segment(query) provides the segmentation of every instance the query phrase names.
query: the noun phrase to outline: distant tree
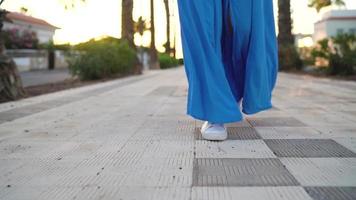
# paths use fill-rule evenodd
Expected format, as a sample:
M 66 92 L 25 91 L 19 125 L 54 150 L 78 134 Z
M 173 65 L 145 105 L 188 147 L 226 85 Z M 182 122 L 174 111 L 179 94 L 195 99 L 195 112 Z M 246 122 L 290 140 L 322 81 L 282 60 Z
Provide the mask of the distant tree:
M 154 0 L 150 0 L 150 19 L 151 17 L 150 24 L 151 37 L 150 50 L 150 68 L 153 69 L 158 69 L 160 68 L 158 60 L 158 54 L 155 45 L 155 32 L 154 15 L 155 11 L 154 6 Z
M 165 46 L 165 52 L 168 54 L 172 53 L 171 52 L 170 35 L 170 13 L 169 4 L 169 0 L 164 0 L 165 9 L 166 13 L 166 33 L 167 41 L 164 46 Z
M 28 8 L 22 6 L 20 9 L 21 13 L 27 14 L 26 13 L 28 12 Z
M 134 32 L 139 34 L 142 37 L 145 31 L 150 30 L 149 26 L 146 20 L 145 21 L 141 15 L 135 23 L 134 21 Z
M 318 12 L 323 8 L 334 4 L 335 5 L 345 5 L 345 2 L 342 0 L 309 0 L 309 5 L 307 6 L 315 8 L 317 11 Z
M 87 1 L 85 0 L 59 0 L 61 4 L 63 4 L 65 9 L 67 10 L 72 9 L 76 7 L 78 3 L 84 3 Z

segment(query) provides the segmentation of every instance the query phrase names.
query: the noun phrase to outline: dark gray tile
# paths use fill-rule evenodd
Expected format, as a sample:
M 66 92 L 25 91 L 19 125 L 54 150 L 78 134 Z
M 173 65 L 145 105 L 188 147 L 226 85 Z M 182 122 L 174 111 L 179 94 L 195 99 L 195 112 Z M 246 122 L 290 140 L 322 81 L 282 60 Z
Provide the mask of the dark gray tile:
M 169 96 L 173 94 L 177 89 L 177 86 L 160 86 L 149 93 L 147 94 L 148 96 L 155 95 L 160 95 Z
M 228 139 L 233 140 L 253 140 L 262 139 L 261 137 L 253 127 L 227 127 L 228 137 Z M 201 127 L 197 127 L 195 130 L 195 139 L 200 140 L 202 140 L 203 139 L 201 135 L 200 128 Z
M 330 139 L 264 139 L 265 142 L 269 148 L 273 151 L 276 156 L 281 157 L 356 157 L 356 154 L 345 147 Z
M 243 158 L 194 158 L 193 179 L 193 186 L 293 186 L 300 185 L 296 179 L 295 179 L 278 159 L 274 158 L 257 158 L 253 159 Z
M 304 187 L 305 191 L 315 200 L 355 200 L 356 198 L 356 187 Z
M 252 126 L 257 127 L 263 126 L 272 127 L 284 126 L 289 127 L 295 127 L 306 126 L 304 123 L 292 117 L 266 117 L 264 118 L 247 118 L 247 120 Z
M 356 111 L 344 111 L 347 113 L 351 115 L 356 116 Z

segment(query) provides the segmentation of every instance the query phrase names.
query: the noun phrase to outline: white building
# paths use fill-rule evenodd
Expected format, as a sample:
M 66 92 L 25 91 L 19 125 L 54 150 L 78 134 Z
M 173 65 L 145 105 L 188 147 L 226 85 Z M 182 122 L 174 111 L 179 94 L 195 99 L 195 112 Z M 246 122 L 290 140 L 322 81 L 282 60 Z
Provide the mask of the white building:
M 18 28 L 20 31 L 27 30 L 33 31 L 37 33 L 37 36 L 39 40 L 39 43 L 42 43 L 47 42 L 52 39 L 56 29 L 59 29 L 59 27 L 54 26 L 43 20 L 17 12 L 11 12 L 7 14 L 7 18 L 11 19 L 13 23 L 7 22 L 5 20 L 3 30 L 7 29 Z
M 316 42 L 327 37 L 335 36 L 339 33 L 351 33 L 356 34 L 356 10 L 331 10 L 323 14 L 321 19 L 314 24 L 314 31 L 313 38 L 314 42 Z
M 37 37 L 40 43 L 44 43 L 48 42 L 53 39 L 53 35 L 55 34 L 55 30 L 59 28 L 41 19 L 36 18 L 21 13 L 15 12 L 11 12 L 6 15 L 13 23 L 5 21 L 3 29 L 5 30 L 8 29 L 17 28 L 21 32 L 25 30 L 33 31 L 37 33 Z M 48 69 L 48 52 L 43 49 L 39 50 L 35 49 L 7 49 L 6 51 L 8 55 L 12 57 L 16 64 L 18 69 L 20 72 L 33 70 L 44 69 Z M 55 52 L 55 68 L 64 68 L 68 66 L 67 62 L 65 61 L 64 52 L 57 50 Z

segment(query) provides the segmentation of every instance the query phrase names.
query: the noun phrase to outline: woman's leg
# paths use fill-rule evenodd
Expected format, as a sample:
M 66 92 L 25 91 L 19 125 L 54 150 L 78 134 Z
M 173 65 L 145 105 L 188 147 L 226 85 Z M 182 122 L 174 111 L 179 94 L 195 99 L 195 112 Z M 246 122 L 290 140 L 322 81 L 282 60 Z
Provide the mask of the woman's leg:
M 223 0 L 223 30 L 222 45 L 223 59 L 225 64 L 229 82 L 236 99 L 242 99 L 242 111 L 246 114 L 253 114 L 272 107 L 271 99 L 277 76 L 278 68 L 277 44 L 274 21 L 272 0 Z
M 189 84 L 187 104 L 187 113 L 193 117 L 201 120 L 205 120 L 216 123 L 223 123 L 241 121 L 242 117 L 237 101 L 230 87 L 222 60 L 221 44 L 222 28 L 222 0 L 178 0 L 179 14 L 180 19 L 185 70 Z

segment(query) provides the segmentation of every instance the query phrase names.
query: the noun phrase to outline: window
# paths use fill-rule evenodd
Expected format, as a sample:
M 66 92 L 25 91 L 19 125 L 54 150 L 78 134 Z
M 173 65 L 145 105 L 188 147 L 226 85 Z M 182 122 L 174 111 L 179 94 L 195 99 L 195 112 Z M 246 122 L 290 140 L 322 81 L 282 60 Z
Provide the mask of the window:
M 349 31 L 350 34 L 356 34 L 356 28 L 351 28 Z
M 337 30 L 337 34 L 341 34 L 345 31 L 344 30 L 340 28 L 338 29 Z

